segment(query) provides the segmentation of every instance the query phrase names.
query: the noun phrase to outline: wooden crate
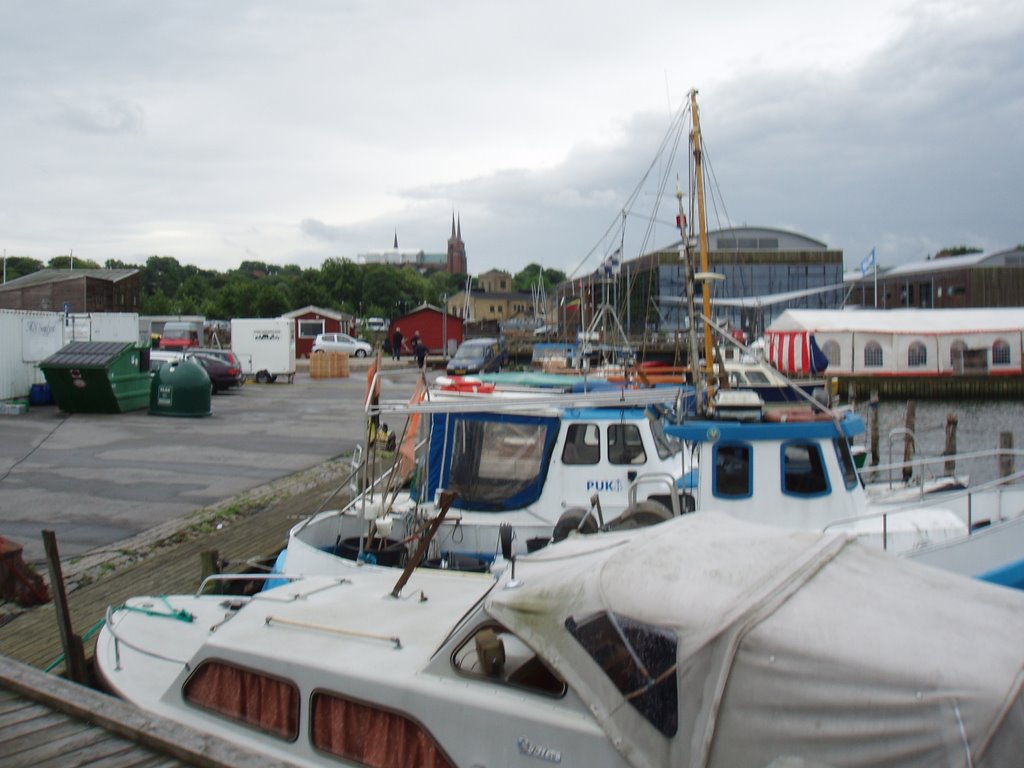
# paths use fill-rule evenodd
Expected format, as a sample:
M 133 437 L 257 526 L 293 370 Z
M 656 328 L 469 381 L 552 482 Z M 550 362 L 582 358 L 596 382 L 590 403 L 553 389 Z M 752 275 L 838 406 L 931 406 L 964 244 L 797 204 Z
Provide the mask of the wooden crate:
M 343 352 L 327 352 L 319 351 L 312 354 L 310 358 L 310 376 L 315 379 L 328 378 L 338 378 L 349 377 L 349 365 L 348 354 Z

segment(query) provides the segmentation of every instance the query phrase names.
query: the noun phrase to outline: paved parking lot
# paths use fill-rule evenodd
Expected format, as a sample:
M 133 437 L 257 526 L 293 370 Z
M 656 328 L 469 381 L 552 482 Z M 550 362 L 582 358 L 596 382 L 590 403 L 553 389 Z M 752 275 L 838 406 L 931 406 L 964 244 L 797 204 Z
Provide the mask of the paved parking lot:
M 66 414 L 54 406 L 38 406 L 21 416 L 0 416 L 0 535 L 22 544 L 27 561 L 41 561 L 44 555 L 40 531 L 55 530 L 62 559 L 100 548 L 116 548 L 117 542 L 225 499 L 349 453 L 365 436 L 365 418 L 362 407 L 366 384 L 365 365 L 356 363 L 348 378 L 312 380 L 301 367 L 293 383 L 251 384 L 213 397 L 210 418 L 180 418 L 150 415 L 144 410 L 121 414 Z M 384 385 L 388 398 L 412 391 L 415 373 L 405 367 L 387 372 Z

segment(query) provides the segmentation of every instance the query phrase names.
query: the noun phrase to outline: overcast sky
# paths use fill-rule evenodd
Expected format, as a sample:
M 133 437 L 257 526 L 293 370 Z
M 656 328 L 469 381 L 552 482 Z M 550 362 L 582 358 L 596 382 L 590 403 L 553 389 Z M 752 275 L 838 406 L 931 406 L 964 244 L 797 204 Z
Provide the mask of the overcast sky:
M 658 209 L 657 183 L 640 193 L 625 217 L 625 258 L 674 241 L 674 175 L 685 177 L 686 136 L 672 163 L 657 151 L 689 89 L 696 88 L 717 206 L 709 211 L 710 226 L 757 225 L 798 231 L 844 251 L 847 268 L 855 268 L 874 246 L 882 267 L 918 260 L 945 246 L 969 245 L 992 251 L 1024 242 L 1024 6 L 1019 0 L 717 1 L 713 3 L 583 0 L 440 0 L 147 2 L 0 0 L 0 248 L 45 261 L 58 254 L 141 263 L 154 253 L 220 271 L 246 260 L 317 267 L 325 260 L 393 246 L 445 252 L 453 213 L 460 217 L 471 272 L 520 269 L 531 261 L 571 272 L 593 270 L 610 246 L 604 239 L 648 168 L 673 180 Z

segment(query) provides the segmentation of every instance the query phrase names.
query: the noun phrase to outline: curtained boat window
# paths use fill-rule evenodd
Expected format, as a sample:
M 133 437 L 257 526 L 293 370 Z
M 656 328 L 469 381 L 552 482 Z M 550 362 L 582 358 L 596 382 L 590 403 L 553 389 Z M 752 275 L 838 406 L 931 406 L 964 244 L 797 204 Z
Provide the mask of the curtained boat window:
M 185 701 L 196 707 L 201 708 L 278 738 L 293 741 L 298 737 L 299 695 L 296 684 L 219 661 L 206 661 L 201 664 L 185 683 L 183 693 Z
M 315 748 L 330 755 L 361 765 L 377 768 L 453 768 L 452 764 L 431 735 L 419 724 L 402 714 L 343 697 L 334 693 L 317 692 L 312 696 L 311 711 L 311 741 Z
M 580 621 L 570 616 L 565 623 L 567 630 L 595 661 L 631 705 L 667 738 L 675 735 L 678 725 L 677 640 L 672 630 L 632 620 L 620 615 L 609 613 L 600 613 Z

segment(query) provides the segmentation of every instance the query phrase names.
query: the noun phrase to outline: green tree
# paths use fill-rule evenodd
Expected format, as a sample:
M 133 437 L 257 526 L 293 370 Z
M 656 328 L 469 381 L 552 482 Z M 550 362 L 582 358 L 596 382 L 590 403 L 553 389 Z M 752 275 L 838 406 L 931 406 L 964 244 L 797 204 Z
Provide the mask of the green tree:
M 4 263 L 4 273 L 8 281 L 36 272 L 44 268 L 43 262 L 39 260 L 27 257 L 15 256 L 6 256 Z
M 68 269 L 74 267 L 82 269 L 100 269 L 99 263 L 88 259 L 78 258 L 72 262 L 72 255 L 66 256 L 58 256 L 51 258 L 46 266 L 51 269 Z
M 559 270 L 547 269 L 536 263 L 531 263 L 513 277 L 513 289 L 520 292 L 530 292 L 538 285 L 538 277 L 542 282 L 546 291 L 551 292 L 555 286 L 566 279 L 565 273 Z
M 175 313 L 171 298 L 167 297 L 162 291 L 158 290 L 152 294 L 143 293 L 140 299 L 140 314 L 149 315 L 167 315 Z
M 983 249 L 964 245 L 962 245 L 940 249 L 935 255 L 935 258 L 939 258 L 972 254 L 981 253 Z

